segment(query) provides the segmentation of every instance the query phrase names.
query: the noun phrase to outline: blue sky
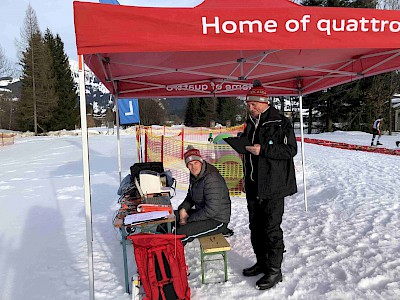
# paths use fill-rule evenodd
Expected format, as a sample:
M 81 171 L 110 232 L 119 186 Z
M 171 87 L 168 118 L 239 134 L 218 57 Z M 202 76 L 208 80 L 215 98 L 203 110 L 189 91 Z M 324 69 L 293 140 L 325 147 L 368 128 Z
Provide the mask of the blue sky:
M 73 0 L 0 0 L 0 7 L 1 25 L 0 28 L 0 46 L 9 60 L 15 63 L 17 62 L 17 48 L 15 44 L 15 40 L 20 40 L 20 30 L 23 24 L 27 7 L 29 3 L 35 11 L 37 16 L 40 28 L 42 32 L 48 27 L 54 34 L 58 33 L 63 41 L 65 46 L 65 50 L 70 58 L 77 60 L 76 46 L 75 41 L 73 17 Z M 202 2 L 202 0 L 119 0 L 120 4 L 128 5 L 149 6 L 194 6 Z M 97 0 L 85 0 L 81 2 L 100 2 Z

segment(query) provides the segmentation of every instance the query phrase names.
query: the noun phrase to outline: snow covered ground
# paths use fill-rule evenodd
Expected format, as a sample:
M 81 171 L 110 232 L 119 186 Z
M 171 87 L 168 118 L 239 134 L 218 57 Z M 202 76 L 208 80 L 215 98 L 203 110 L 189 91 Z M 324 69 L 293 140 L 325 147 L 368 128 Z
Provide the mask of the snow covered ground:
M 304 212 L 302 171 L 300 151 L 295 160 L 299 193 L 286 199 L 283 225 L 286 249 L 283 265 L 284 281 L 269 291 L 257 291 L 254 284 L 259 277 L 246 278 L 241 275 L 242 269 L 253 264 L 255 259 L 250 245 L 246 201 L 242 198 L 232 198 L 232 210 L 231 227 L 236 233 L 228 239 L 233 249 L 229 252 L 229 282 L 201 285 L 200 257 L 197 240 L 185 247 L 187 263 L 190 271 L 189 282 L 193 300 L 215 299 L 400 299 L 400 194 L 399 173 L 400 157 L 388 155 L 339 149 L 309 144 L 305 144 L 308 197 L 308 212 Z M 0 147 L 0 300 L 69 299 L 89 299 L 89 292 L 82 168 L 81 137 L 65 133 L 58 136 L 33 137 L 29 136 L 17 136 L 15 145 Z M 122 253 L 119 234 L 112 225 L 112 218 L 118 206 L 116 193 L 119 186 L 116 135 L 94 134 L 89 137 L 91 174 L 94 241 L 95 299 L 129 299 L 129 295 L 124 295 L 124 283 Z M 370 143 L 371 135 L 360 132 L 337 132 L 305 136 L 321 139 L 365 145 Z M 133 134 L 121 134 L 123 175 L 128 174 L 130 165 L 136 162 L 135 139 Z M 207 280 L 216 282 L 223 279 L 222 264 L 214 263 L 207 274 Z M 400 139 L 399 135 L 381 137 L 382 143 L 389 148 L 396 148 L 395 141 Z M 130 273 L 135 271 L 133 252 L 130 244 L 128 256 Z M 172 200 L 175 207 L 183 200 L 186 191 L 179 191 Z

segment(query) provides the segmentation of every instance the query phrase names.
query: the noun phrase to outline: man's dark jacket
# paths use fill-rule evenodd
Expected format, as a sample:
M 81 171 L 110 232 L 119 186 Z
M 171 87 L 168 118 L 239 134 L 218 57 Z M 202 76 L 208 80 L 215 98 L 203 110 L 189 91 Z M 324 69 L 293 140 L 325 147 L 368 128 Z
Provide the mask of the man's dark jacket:
M 250 142 L 261 145 L 260 153 L 258 157 L 247 152 L 244 156 L 244 165 L 245 181 L 247 186 L 251 178 L 251 172 L 256 171 L 256 183 L 258 180 L 258 196 L 263 199 L 270 199 L 283 198 L 297 192 L 297 188 L 293 158 L 297 153 L 297 144 L 292 125 L 289 119 L 279 114 L 278 110 L 273 107 L 269 107 L 266 111 L 261 114 L 257 131 L 254 118 L 249 117 L 243 136 L 247 136 Z
M 202 169 L 199 175 L 196 177 L 190 174 L 190 183 L 188 192 L 185 199 L 178 208 L 179 211 L 182 207 L 188 212 L 194 205 L 196 212 L 190 215 L 187 221 L 192 222 L 213 219 L 225 223 L 229 223 L 231 214 L 231 202 L 228 189 L 225 180 L 214 166 L 204 161 L 202 165 Z

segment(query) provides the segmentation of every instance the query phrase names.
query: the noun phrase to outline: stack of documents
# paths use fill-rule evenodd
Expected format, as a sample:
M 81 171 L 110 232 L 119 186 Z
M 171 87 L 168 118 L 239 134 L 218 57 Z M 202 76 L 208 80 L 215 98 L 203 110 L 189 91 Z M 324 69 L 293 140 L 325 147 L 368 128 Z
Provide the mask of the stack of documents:
M 129 215 L 124 218 L 124 223 L 125 225 L 141 223 L 147 221 L 155 220 L 160 219 L 166 218 L 171 214 L 167 211 L 154 211 L 150 212 L 147 212 L 132 214 Z

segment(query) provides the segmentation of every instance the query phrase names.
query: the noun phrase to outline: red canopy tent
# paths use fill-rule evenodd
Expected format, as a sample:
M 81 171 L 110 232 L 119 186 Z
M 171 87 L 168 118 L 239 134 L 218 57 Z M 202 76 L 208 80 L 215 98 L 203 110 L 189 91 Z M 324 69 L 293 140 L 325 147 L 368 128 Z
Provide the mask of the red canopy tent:
M 254 79 L 262 80 L 270 95 L 291 95 L 306 94 L 361 78 L 397 69 L 400 64 L 400 12 L 369 9 L 303 7 L 286 0 L 270 1 L 207 0 L 195 8 L 158 8 L 125 6 L 74 2 L 76 38 L 78 53 L 84 55 L 85 62 L 113 94 L 117 94 L 121 97 L 180 97 L 215 95 L 219 96 L 244 95 Z
M 254 79 L 259 79 L 263 83 L 270 95 L 300 95 L 300 112 L 303 95 L 362 78 L 400 68 L 400 11 L 342 8 L 303 7 L 286 0 L 265 1 L 261 0 L 206 0 L 195 8 L 163 8 L 124 6 L 92 3 L 74 2 L 74 14 L 77 49 L 80 60 L 81 87 L 84 87 L 83 61 L 116 97 L 175 97 L 236 96 L 245 95 Z M 81 88 L 81 114 L 84 166 L 85 194 L 88 229 L 88 242 L 91 237 L 91 220 L 89 166 L 87 143 L 86 112 L 84 88 Z M 304 150 L 302 146 L 304 196 L 306 201 L 306 189 L 304 161 Z M 303 126 L 301 117 L 301 139 L 303 143 Z

